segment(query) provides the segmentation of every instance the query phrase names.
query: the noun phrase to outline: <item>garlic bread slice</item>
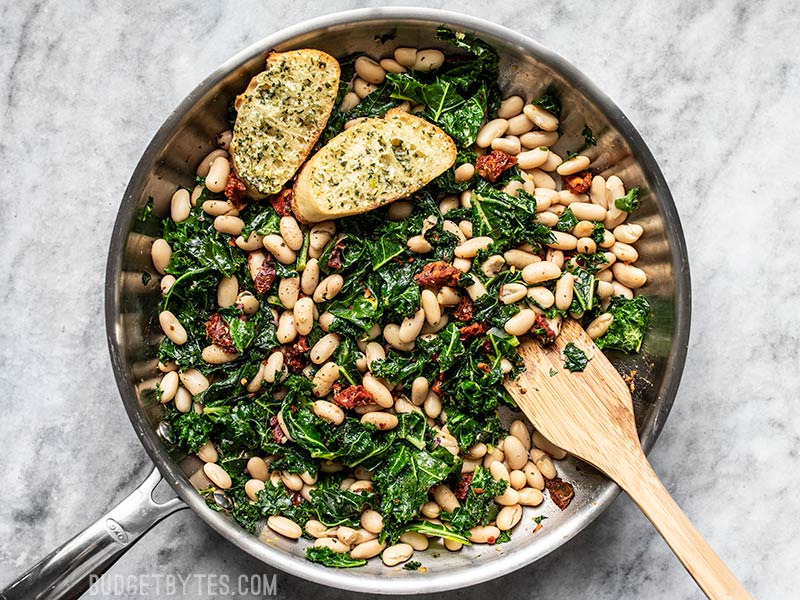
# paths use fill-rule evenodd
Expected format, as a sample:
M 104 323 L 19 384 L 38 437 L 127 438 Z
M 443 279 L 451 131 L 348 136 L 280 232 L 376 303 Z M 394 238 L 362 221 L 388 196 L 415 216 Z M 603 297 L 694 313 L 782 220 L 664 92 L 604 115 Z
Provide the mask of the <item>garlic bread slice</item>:
M 340 74 L 340 67 L 336 59 L 326 53 L 311 48 L 270 54 L 266 62 L 266 69 L 253 78 L 244 92 L 236 98 L 234 105 L 237 112 L 230 149 L 234 170 L 247 187 L 249 195 L 259 198 L 280 192 L 285 183 L 291 179 L 307 157 L 325 127 L 335 102 Z
M 438 127 L 423 119 L 393 108 L 383 119 L 373 118 L 366 119 L 336 136 L 304 165 L 295 181 L 292 208 L 296 217 L 307 224 L 367 212 L 395 200 L 406 197 L 424 186 L 453 165 L 457 151 L 453 140 Z

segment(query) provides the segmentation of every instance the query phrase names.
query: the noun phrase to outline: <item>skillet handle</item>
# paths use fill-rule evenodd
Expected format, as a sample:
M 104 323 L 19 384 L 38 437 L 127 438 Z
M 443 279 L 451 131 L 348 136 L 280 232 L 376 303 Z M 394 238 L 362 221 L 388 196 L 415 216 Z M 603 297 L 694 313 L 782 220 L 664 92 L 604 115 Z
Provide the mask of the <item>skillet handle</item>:
M 168 515 L 187 506 L 180 498 L 173 498 L 162 504 L 156 503 L 151 496 L 153 491 L 163 477 L 155 467 L 145 481 L 115 507 L 83 531 L 45 557 L 0 594 L 0 600 L 76 599 L 81 595 L 131 546 L 146 532 Z

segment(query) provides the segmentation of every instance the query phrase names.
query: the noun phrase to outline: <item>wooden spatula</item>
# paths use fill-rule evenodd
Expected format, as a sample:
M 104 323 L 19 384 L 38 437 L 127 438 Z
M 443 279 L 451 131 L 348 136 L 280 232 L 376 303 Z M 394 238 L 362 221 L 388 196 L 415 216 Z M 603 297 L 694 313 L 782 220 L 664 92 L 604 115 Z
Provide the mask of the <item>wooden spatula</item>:
M 640 445 L 634 420 L 630 390 L 617 371 L 576 321 L 567 319 L 555 343 L 544 347 L 534 340 L 524 342 L 518 349 L 527 369 L 517 380 L 507 382 L 506 387 L 521 409 L 544 437 L 573 455 L 594 466 L 615 481 L 634 501 L 653 524 L 706 595 L 714 599 L 730 598 L 741 599 L 750 598 L 749 594 L 693 525 L 668 493 L 646 458 Z M 570 372 L 564 368 L 563 350 L 570 341 L 591 357 L 583 372 Z

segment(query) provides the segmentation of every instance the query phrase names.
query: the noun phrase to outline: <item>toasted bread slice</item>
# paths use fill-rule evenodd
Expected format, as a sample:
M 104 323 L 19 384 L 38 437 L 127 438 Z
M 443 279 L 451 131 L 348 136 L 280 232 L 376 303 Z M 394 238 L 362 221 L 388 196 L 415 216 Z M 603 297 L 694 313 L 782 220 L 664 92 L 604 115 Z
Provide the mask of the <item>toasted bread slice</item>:
M 303 49 L 268 55 L 266 70 L 253 78 L 244 93 L 237 97 L 234 104 L 237 112 L 230 149 L 234 169 L 239 178 L 243 180 L 252 196 L 259 198 L 278 193 L 305 160 L 325 127 L 336 99 L 341 68 L 335 58 L 319 50 Z
M 307 224 L 367 212 L 390 202 L 407 196 L 421 188 L 453 165 L 458 151 L 452 139 L 439 128 L 425 120 L 393 108 L 381 119 L 374 118 L 366 119 L 336 136 L 304 165 L 295 181 L 292 208 L 296 217 Z

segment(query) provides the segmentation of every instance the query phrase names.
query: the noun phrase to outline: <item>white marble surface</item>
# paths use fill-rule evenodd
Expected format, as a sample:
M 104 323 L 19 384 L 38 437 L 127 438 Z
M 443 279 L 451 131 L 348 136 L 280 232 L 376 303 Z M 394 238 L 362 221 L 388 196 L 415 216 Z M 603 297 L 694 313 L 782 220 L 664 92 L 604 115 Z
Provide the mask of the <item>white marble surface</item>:
M 756 598 L 797 598 L 800 576 L 796 563 L 800 545 L 798 366 L 797 258 L 800 248 L 795 149 L 800 132 L 800 8 L 791 0 L 735 2 L 721 0 L 521 3 L 447 1 L 423 4 L 482 16 L 524 32 L 571 60 L 615 99 L 641 132 L 664 170 L 682 218 L 690 253 L 694 295 L 692 334 L 687 364 L 675 406 L 651 458 L 670 491 Z M 0 26 L 0 188 L 4 205 L 0 217 L 0 291 L 4 321 L 0 336 L 0 464 L 4 493 L 0 508 L 0 588 L 119 501 L 144 477 L 150 466 L 118 399 L 107 354 L 102 310 L 104 271 L 109 235 L 121 195 L 139 156 L 165 117 L 202 78 L 231 55 L 267 34 L 319 13 L 316 2 L 98 2 L 84 3 L 4 1 Z M 479 599 L 502 590 L 504 598 L 699 598 L 692 581 L 633 504 L 623 496 L 584 533 L 535 565 L 491 583 L 437 597 Z M 229 575 L 275 572 L 224 541 L 186 510 L 162 522 L 110 570 L 114 575 L 216 573 Z M 352 597 L 278 572 L 277 591 L 281 598 Z M 367 6 L 370 2 L 326 1 L 324 12 Z M 207 587 L 184 597 L 214 597 Z M 130 597 L 112 592 L 94 597 Z

